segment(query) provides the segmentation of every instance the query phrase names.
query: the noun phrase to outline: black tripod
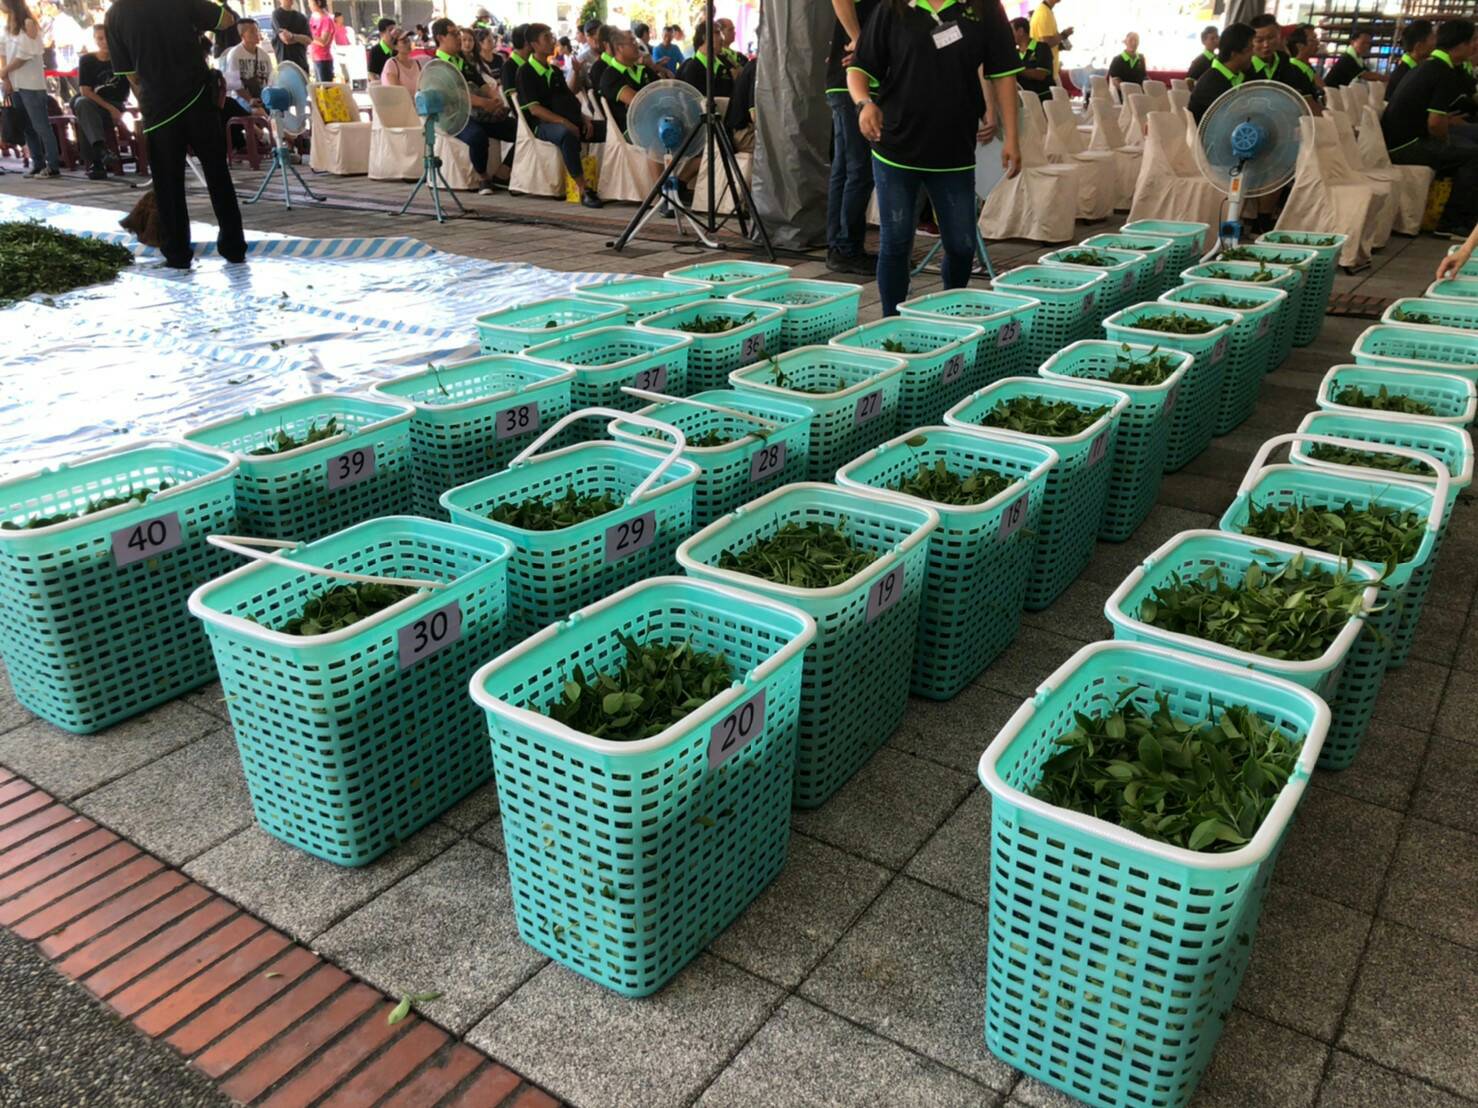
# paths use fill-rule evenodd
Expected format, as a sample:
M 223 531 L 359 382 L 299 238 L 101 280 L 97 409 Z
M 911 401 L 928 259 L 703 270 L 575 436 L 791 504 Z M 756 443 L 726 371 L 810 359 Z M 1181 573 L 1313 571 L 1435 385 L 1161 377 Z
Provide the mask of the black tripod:
M 730 136 L 717 111 L 713 89 L 713 70 L 722 57 L 716 50 L 716 30 L 713 0 L 705 0 L 706 45 L 710 55 L 705 66 L 705 105 L 700 123 L 687 134 L 678 150 L 669 157 L 660 176 L 622 234 L 608 246 L 621 251 L 658 210 L 656 206 L 661 199 L 674 210 L 680 227 L 684 216 L 691 222 L 700 240 L 710 248 L 721 248 L 714 237 L 729 218 L 718 214 L 720 195 L 715 188 L 718 172 L 722 170 L 726 193 L 731 199 L 741 235 L 748 241 L 751 237 L 750 225 L 751 219 L 770 261 L 775 260 L 776 255 L 763 221 L 754 207 L 752 194 L 739 166 Z M 676 185 L 676 173 L 700 134 L 705 135 L 708 201 L 706 214 L 680 202 Z

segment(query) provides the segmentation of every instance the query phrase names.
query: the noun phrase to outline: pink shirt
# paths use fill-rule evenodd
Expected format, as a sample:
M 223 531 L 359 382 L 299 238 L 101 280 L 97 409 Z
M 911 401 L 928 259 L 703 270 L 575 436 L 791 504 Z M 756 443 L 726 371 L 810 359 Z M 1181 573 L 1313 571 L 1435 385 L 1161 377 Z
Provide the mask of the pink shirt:
M 315 41 L 309 44 L 309 57 L 315 61 L 328 61 L 332 59 L 331 47 L 319 43 L 327 31 L 328 40 L 332 41 L 335 29 L 333 17 L 325 12 L 315 11 L 309 18 L 310 33 Z
M 386 62 L 381 75 L 381 84 L 386 85 L 398 85 L 407 89 L 412 96 L 417 92 L 420 68 L 414 60 L 402 65 L 397 57 L 390 57 Z

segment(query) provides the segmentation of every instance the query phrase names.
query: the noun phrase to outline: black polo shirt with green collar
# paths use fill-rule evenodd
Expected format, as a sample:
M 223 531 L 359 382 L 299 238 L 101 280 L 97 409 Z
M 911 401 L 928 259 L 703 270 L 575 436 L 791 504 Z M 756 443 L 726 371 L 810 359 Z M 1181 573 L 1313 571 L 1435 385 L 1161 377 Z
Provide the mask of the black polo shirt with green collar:
M 1339 56 L 1324 78 L 1325 87 L 1343 87 L 1360 79 L 1366 68 L 1364 60 L 1348 46 L 1341 51 Z
M 1112 60 L 1108 72 L 1110 78 L 1116 78 L 1122 82 L 1128 82 L 1143 85 L 1147 74 L 1147 68 L 1145 58 L 1143 54 L 1131 55 L 1126 51 L 1120 53 Z
M 1202 117 L 1215 100 L 1227 91 L 1242 84 L 1245 78 L 1243 74 L 1235 74 L 1219 59 L 1212 63 L 1209 69 L 1196 83 L 1191 93 L 1187 106 L 1194 119 L 1199 123 Z
M 624 134 L 627 129 L 627 105 L 621 102 L 620 93 L 622 89 L 628 88 L 637 93 L 655 79 L 652 69 L 641 65 L 625 66 L 613 57 L 605 70 L 599 92 L 608 105 L 615 125 Z
M 1387 149 L 1393 152 L 1429 137 L 1428 118 L 1432 115 L 1448 115 L 1464 91 L 1463 81 L 1446 51 L 1434 50 L 1427 60 L 1402 81 L 1393 99 L 1389 100 L 1382 116 L 1382 129 Z
M 1403 80 L 1420 65 L 1409 53 L 1404 53 L 1397 63 L 1392 67 L 1387 76 L 1386 102 L 1389 103 Z
M 377 78 L 381 76 L 386 62 L 394 53 L 394 48 L 389 46 L 382 40 L 378 39 L 366 49 L 367 70 L 370 75 Z
M 833 34 L 827 60 L 826 79 L 826 93 L 836 92 L 847 93 L 847 85 L 844 62 L 845 48 L 851 38 L 839 20 L 834 20 Z M 855 0 L 856 17 L 860 28 L 865 28 L 872 11 L 877 5 L 878 0 Z
M 107 16 L 106 34 L 113 70 L 120 76 L 136 75 L 144 132 L 151 131 L 174 120 L 203 96 L 214 78 L 199 47 L 199 35 L 216 29 L 225 18 L 225 8 L 208 0 L 117 0 Z
M 1314 68 L 1306 62 L 1295 57 L 1289 56 L 1287 62 L 1289 72 L 1288 76 L 1294 78 L 1288 82 L 1305 96 L 1317 99 L 1321 99 L 1321 93 Z
M 976 129 L 986 110 L 977 71 L 982 68 L 989 79 L 1017 75 L 1022 68 L 1009 25 L 997 0 L 938 0 L 935 8 L 926 0 L 915 0 L 900 16 L 891 3 L 880 6 L 866 23 L 851 71 L 860 71 L 878 84 L 877 100 L 883 115 L 881 139 L 873 145 L 873 157 L 888 165 L 924 171 L 956 171 L 975 168 Z
M 678 78 L 691 85 L 699 91 L 706 94 L 707 89 L 705 71 L 710 60 L 702 49 L 695 51 L 693 56 L 685 60 L 678 71 Z M 714 97 L 730 97 L 733 92 L 733 78 L 727 66 L 719 59 L 713 59 L 712 85 Z
M 517 91 L 517 76 L 521 69 L 527 65 L 527 61 L 514 50 L 503 63 L 500 80 L 504 94 Z
M 1029 39 L 1024 49 L 1018 49 L 1017 56 L 1024 72 L 1016 74 L 1018 85 L 1022 90 L 1036 93 L 1041 100 L 1049 98 L 1053 82 L 1051 78 L 1052 66 L 1051 47 L 1034 39 Z M 1029 78 L 1024 74 L 1026 69 L 1041 69 L 1046 71 L 1046 76 L 1039 78 Z
M 1245 75 L 1247 81 L 1271 81 L 1286 85 L 1302 96 L 1315 96 L 1316 89 L 1296 67 L 1288 54 L 1278 51 L 1271 62 L 1265 62 L 1260 58 L 1253 56 L 1251 71 Z
M 1187 71 L 1187 78 L 1192 81 L 1199 80 L 1211 67 L 1212 62 L 1216 59 L 1215 53 L 1204 49 L 1190 64 Z
M 521 105 L 527 112 L 535 103 L 578 126 L 583 122 L 583 114 L 576 98 L 567 86 L 563 74 L 557 66 L 541 64 L 532 54 L 517 75 L 517 93 Z M 531 126 L 536 126 L 539 121 L 531 113 L 528 120 Z

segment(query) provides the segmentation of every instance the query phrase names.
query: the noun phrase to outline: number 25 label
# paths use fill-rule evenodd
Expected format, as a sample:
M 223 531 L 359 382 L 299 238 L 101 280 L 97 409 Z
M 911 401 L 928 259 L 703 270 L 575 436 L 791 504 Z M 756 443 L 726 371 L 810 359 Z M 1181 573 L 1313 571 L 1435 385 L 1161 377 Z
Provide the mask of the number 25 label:
M 870 623 L 898 602 L 903 596 L 905 575 L 904 567 L 900 565 L 891 570 L 881 578 L 869 589 L 866 616 L 866 621 Z
M 462 627 L 462 616 L 458 602 L 453 602 L 415 620 L 398 630 L 399 669 L 404 670 L 459 639 Z
M 1020 338 L 1022 331 L 1022 323 L 1018 320 L 1010 320 L 1001 326 L 996 338 L 996 347 L 1000 349 L 1012 345 Z
M 113 531 L 111 541 L 115 564 L 120 568 L 174 549 L 182 544 L 181 524 L 177 513 L 171 513 Z
M 613 525 L 605 531 L 605 563 L 613 563 L 649 547 L 656 539 L 656 527 L 655 510 Z
M 708 750 L 708 764 L 710 769 L 715 769 L 737 753 L 754 738 L 761 734 L 764 728 L 766 703 L 765 690 L 761 689 L 758 693 L 718 721 L 712 729 Z
M 327 486 L 331 491 L 348 486 L 373 476 L 376 470 L 376 462 L 374 446 L 365 446 L 333 457 L 327 463 Z

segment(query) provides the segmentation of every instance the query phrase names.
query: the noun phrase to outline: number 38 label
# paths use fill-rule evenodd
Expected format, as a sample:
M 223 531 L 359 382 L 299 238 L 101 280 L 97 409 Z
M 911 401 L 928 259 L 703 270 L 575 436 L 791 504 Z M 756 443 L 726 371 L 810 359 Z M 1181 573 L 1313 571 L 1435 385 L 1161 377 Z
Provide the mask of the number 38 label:
M 605 563 L 617 561 L 643 550 L 655 541 L 657 528 L 654 510 L 640 516 L 613 525 L 605 531 Z
M 866 621 L 870 623 L 894 605 L 901 599 L 904 589 L 905 571 L 903 566 L 899 565 L 880 578 L 869 590 L 866 614 Z
M 764 728 L 766 703 L 765 690 L 761 689 L 758 693 L 718 721 L 712 729 L 708 750 L 708 764 L 710 769 L 715 769 L 741 750 L 747 743 L 762 733 Z
M 333 457 L 327 463 L 327 486 L 331 491 L 354 484 L 373 476 L 376 470 L 376 462 L 374 446 L 365 446 Z
M 540 430 L 540 415 L 537 402 L 533 401 L 499 411 L 496 416 L 495 438 L 500 440 L 529 434 Z
M 174 549 L 182 544 L 181 526 L 177 512 L 155 518 L 114 531 L 110 537 L 116 566 L 123 567 Z
M 458 602 L 453 602 L 415 620 L 398 631 L 399 668 L 404 670 L 459 639 L 462 627 L 462 616 Z

